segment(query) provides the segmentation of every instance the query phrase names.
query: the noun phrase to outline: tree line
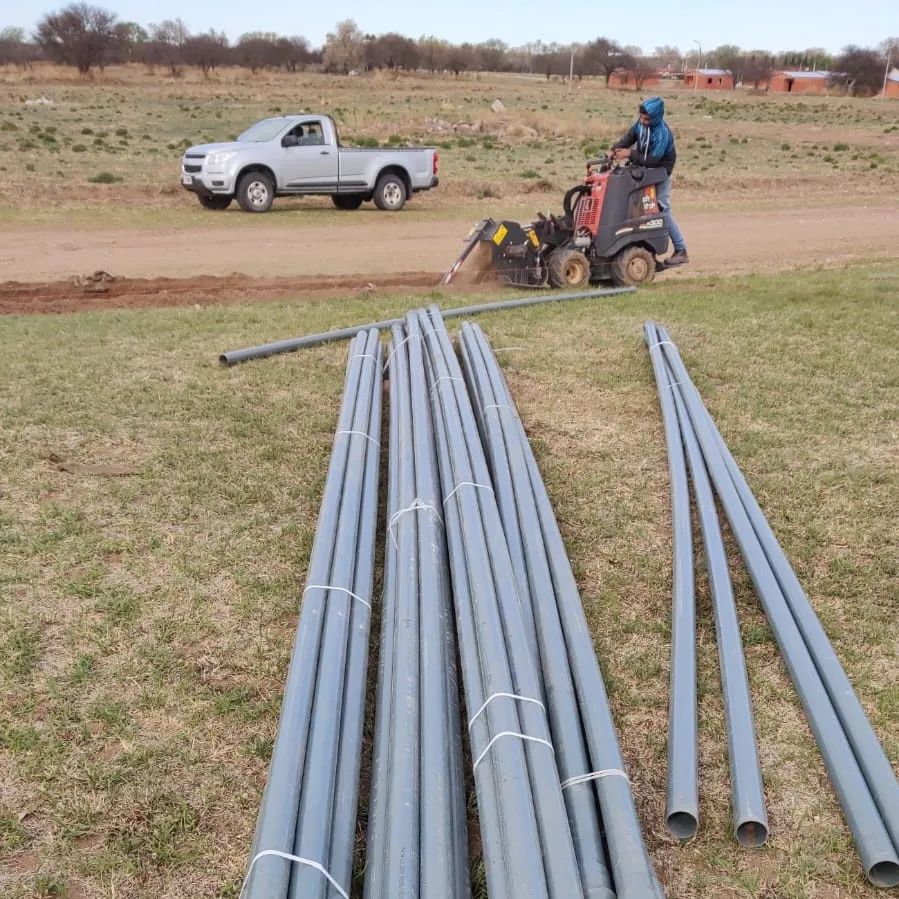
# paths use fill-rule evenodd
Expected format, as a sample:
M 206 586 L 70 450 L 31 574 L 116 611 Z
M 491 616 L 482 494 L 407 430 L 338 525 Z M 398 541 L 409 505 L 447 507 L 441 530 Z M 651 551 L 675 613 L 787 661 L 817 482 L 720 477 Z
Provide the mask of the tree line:
M 219 66 L 243 66 L 256 73 L 263 69 L 296 72 L 311 66 L 333 74 L 351 74 L 375 70 L 448 72 L 458 77 L 464 72 L 506 72 L 535 73 L 550 78 L 601 76 L 608 84 L 615 70 L 626 72 L 638 91 L 649 77 L 661 71 L 674 75 L 696 65 L 727 70 L 735 82 L 760 87 L 778 69 L 830 70 L 849 92 L 863 95 L 877 92 L 881 86 L 887 57 L 899 58 L 899 38 L 886 39 L 876 49 L 848 46 L 836 57 L 817 47 L 774 54 L 761 50 L 747 51 L 735 45 L 722 45 L 700 56 L 697 52 L 683 53 L 676 46 L 658 46 L 650 54 L 602 36 L 588 42 L 565 45 L 537 41 L 513 48 L 497 38 L 477 43 L 454 44 L 430 35 L 415 40 L 397 33 L 367 34 L 352 20 L 340 21 L 319 49 L 312 46 L 307 38 L 266 32 L 246 33 L 233 44 L 222 31 L 191 34 L 179 18 L 145 26 L 120 19 L 111 11 L 79 1 L 44 16 L 31 36 L 20 28 L 8 27 L 0 31 L 0 65 L 18 65 L 26 68 L 43 59 L 72 66 L 83 74 L 109 65 L 133 62 L 166 68 L 175 78 L 187 67 L 197 67 L 207 76 Z

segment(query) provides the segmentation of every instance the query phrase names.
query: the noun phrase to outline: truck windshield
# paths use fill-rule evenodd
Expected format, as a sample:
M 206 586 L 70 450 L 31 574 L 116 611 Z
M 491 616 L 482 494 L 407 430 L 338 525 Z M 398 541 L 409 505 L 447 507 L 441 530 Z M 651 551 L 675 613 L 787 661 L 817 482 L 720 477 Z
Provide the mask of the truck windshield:
M 283 118 L 270 118 L 257 122 L 244 132 L 237 137 L 238 142 L 266 142 L 272 140 L 283 130 L 288 122 Z

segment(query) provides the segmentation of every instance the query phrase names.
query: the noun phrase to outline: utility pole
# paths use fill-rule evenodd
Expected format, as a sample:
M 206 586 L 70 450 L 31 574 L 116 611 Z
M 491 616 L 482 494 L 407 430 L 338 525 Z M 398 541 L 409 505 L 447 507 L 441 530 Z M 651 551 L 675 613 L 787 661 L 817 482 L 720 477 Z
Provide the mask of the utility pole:
M 697 88 L 699 76 L 699 72 L 702 66 L 702 46 L 700 41 L 694 39 L 693 42 L 697 44 L 699 48 L 698 60 L 698 64 L 696 69 L 694 73 L 694 90 L 698 89 Z
M 892 52 L 893 47 L 891 42 L 888 48 L 888 53 L 881 97 L 881 103 L 885 99 L 889 75 L 891 70 Z
M 569 78 L 568 85 L 568 91 L 570 94 L 572 87 L 573 75 L 574 61 L 576 50 L 575 44 L 571 46 L 570 60 Z

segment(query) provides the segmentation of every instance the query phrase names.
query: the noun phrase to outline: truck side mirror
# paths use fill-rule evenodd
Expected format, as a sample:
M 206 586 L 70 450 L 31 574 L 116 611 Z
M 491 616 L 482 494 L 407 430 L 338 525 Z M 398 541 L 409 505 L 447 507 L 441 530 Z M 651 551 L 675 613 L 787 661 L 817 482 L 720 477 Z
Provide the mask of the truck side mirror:
M 288 134 L 283 137 L 281 143 L 282 147 L 288 148 L 291 147 L 295 147 L 299 145 L 299 139 L 296 135 L 292 134 Z

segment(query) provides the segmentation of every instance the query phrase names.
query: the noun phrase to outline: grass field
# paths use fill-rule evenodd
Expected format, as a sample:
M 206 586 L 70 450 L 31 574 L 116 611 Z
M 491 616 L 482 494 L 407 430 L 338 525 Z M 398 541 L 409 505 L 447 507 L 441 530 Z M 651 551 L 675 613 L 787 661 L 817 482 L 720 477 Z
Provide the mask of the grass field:
M 91 80 L 80 79 L 67 69 L 40 66 L 30 73 L 0 67 L 0 224 L 71 223 L 118 224 L 126 206 L 129 227 L 237 221 L 239 213 L 210 217 L 178 185 L 180 153 L 189 144 L 232 138 L 259 117 L 297 111 L 328 112 L 337 119 L 345 142 L 430 144 L 440 148 L 443 184 L 439 190 L 416 198 L 415 207 L 430 215 L 491 208 L 557 209 L 562 192 L 581 177 L 584 160 L 617 139 L 635 117 L 638 95 L 631 91 L 608 91 L 598 79 L 586 79 L 572 87 L 533 76 L 355 78 L 224 71 L 205 81 L 192 70 L 177 80 L 137 66 L 112 68 Z M 678 140 L 678 204 L 684 207 L 758 206 L 791 198 L 794 205 L 834 205 L 836 197 L 882 202 L 899 188 L 899 104 L 893 101 L 726 92 L 692 92 L 672 87 L 661 90 Z M 339 218 L 325 198 L 297 202 Z M 497 97 L 507 106 L 499 115 L 490 109 Z
M 399 296 L 366 300 L 6 317 L 0 330 L 0 715 L 0 893 L 8 899 L 238 896 L 273 737 L 342 385 L 346 347 L 335 345 L 224 370 L 215 359 L 222 349 L 398 313 L 408 302 Z M 693 279 L 614 299 L 480 317 L 499 354 L 547 481 L 580 583 L 651 852 L 672 899 L 855 899 L 872 896 L 803 714 L 747 578 L 735 562 L 734 575 L 755 705 L 772 832 L 767 849 L 740 851 L 731 837 L 726 747 L 711 614 L 704 579 L 700 579 L 699 624 L 702 821 L 699 838 L 680 847 L 663 830 L 670 607 L 670 528 L 662 426 L 640 324 L 649 315 L 666 324 L 813 601 L 894 764 L 899 763 L 899 680 L 895 631 L 899 574 L 895 511 L 899 503 L 896 313 L 899 272 L 894 262 L 774 277 Z M 170 136 L 188 133 L 188 114 Z

